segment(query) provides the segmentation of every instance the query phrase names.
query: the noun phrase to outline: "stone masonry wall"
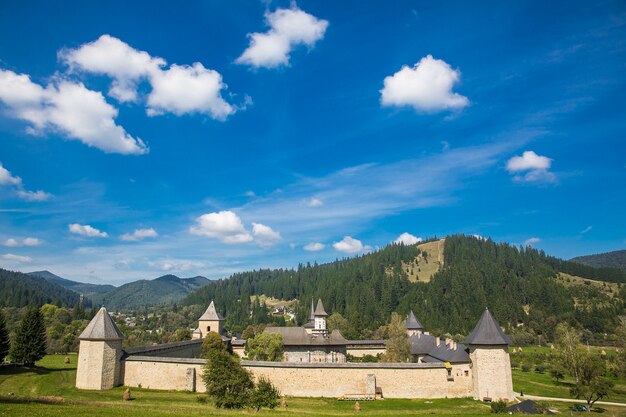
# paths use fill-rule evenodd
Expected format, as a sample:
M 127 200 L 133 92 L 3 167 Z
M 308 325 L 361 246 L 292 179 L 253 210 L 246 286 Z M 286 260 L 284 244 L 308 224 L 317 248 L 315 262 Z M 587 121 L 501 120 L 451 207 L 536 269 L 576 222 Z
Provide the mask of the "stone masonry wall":
M 441 398 L 466 397 L 471 396 L 473 391 L 472 374 L 469 364 L 457 365 L 452 366 L 450 381 L 447 370 L 443 364 L 359 364 L 352 363 L 340 364 L 300 364 L 281 362 L 262 362 L 242 361 L 242 365 L 257 378 L 263 376 L 269 379 L 285 396 L 336 397 L 352 394 L 366 394 L 373 374 L 376 381 L 376 386 L 381 388 L 384 398 Z M 203 359 L 181 359 L 132 356 L 123 361 L 123 385 L 155 389 L 174 390 L 192 390 L 193 384 L 198 392 L 205 392 L 205 387 L 201 379 Z M 190 381 L 192 373 L 194 380 Z
M 470 357 L 475 365 L 473 374 L 474 394 L 474 398 L 481 400 L 485 398 L 511 400 L 513 400 L 511 367 L 510 363 L 510 359 L 507 348 L 502 346 L 472 346 L 470 352 Z

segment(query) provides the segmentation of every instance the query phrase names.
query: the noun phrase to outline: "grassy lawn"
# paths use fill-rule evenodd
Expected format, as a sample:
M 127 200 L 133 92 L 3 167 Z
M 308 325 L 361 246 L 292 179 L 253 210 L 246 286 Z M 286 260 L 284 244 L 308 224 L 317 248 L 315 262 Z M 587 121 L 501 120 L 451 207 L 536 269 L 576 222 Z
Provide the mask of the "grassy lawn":
M 128 402 L 122 400 L 124 386 L 105 391 L 84 391 L 75 389 L 76 355 L 70 356 L 71 364 L 63 364 L 63 355 L 51 355 L 38 362 L 36 368 L 0 367 L 0 416 L 119 416 L 128 417 L 148 415 L 152 417 L 167 416 L 251 415 L 258 416 L 339 416 L 354 415 L 354 403 L 338 401 L 334 399 L 306 398 L 287 398 L 287 409 L 263 410 L 258 413 L 251 410 L 218 410 L 209 402 L 204 402 L 206 395 L 197 393 L 132 389 L 135 400 Z M 491 414 L 488 405 L 469 399 L 415 400 L 386 400 L 360 403 L 362 415 L 393 416 L 432 414 L 454 416 L 474 416 Z M 525 386 L 524 391 L 530 393 L 537 379 L 514 372 L 515 387 L 519 390 L 520 383 Z M 626 416 L 626 409 L 608 407 L 603 416 Z M 565 415 L 570 415 L 566 403 L 550 404 Z M 548 385 L 550 378 L 546 375 L 536 374 L 546 380 L 539 379 L 539 383 Z M 548 395 L 557 395 L 563 387 L 556 387 L 556 391 Z

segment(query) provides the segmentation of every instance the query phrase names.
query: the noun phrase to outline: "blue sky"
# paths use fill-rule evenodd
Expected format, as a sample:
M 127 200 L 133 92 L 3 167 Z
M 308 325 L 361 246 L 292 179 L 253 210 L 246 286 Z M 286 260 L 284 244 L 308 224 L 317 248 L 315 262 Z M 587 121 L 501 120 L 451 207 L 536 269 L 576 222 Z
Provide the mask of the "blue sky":
M 47 269 L 70 279 L 115 284 L 162 275 L 224 277 L 236 271 L 265 267 L 291 267 L 306 261 L 324 262 L 382 247 L 403 234 L 405 241 L 455 233 L 476 234 L 516 244 L 528 244 L 564 258 L 626 247 L 626 104 L 626 7 L 623 2 L 469 2 L 192 1 L 174 7 L 168 2 L 64 2 L 61 8 L 49 2 L 4 2 L 0 7 L 0 267 L 24 271 Z

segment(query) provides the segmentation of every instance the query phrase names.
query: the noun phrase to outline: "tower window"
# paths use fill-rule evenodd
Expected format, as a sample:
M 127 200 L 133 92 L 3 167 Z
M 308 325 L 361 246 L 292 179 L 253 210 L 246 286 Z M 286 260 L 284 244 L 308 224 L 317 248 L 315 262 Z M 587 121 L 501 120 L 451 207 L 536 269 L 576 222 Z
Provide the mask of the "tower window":
M 207 332 L 210 332 L 211 331 L 211 327 L 209 326 L 207 326 Z

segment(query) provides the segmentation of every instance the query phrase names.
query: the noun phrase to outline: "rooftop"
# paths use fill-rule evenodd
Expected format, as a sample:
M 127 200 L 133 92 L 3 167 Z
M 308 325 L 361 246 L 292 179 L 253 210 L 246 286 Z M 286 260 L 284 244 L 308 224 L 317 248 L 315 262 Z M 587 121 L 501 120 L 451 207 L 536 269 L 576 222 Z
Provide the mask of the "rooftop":
M 418 321 L 413 312 L 411 310 L 405 321 L 404 326 L 406 329 L 413 330 L 420 330 L 424 329 L 424 326 Z
M 478 323 L 471 333 L 463 343 L 470 345 L 508 345 L 512 343 L 509 337 L 501 329 L 488 309 L 485 309 Z
M 102 307 L 97 313 L 79 337 L 80 340 L 122 340 L 123 336 L 122 332 L 117 327 L 109 315 L 105 307 Z
M 314 315 L 315 317 L 320 316 L 327 316 L 327 314 L 325 311 L 321 298 L 319 299 L 318 300 L 317 305 L 315 309 Z
M 223 321 L 224 319 L 216 310 L 215 306 L 213 301 L 211 301 L 210 305 L 204 313 L 199 319 L 199 321 Z

